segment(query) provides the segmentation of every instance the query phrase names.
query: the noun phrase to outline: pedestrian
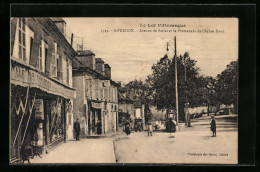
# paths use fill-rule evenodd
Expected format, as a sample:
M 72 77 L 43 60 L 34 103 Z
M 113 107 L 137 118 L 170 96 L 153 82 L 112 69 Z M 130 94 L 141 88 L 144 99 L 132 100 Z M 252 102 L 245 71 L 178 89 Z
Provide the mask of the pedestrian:
M 214 137 L 215 136 L 216 138 L 216 120 L 215 122 L 214 116 L 210 117 L 212 118 L 210 125 L 211 125 L 211 130 L 213 133 L 212 137 Z
M 142 124 L 141 121 L 139 121 L 137 122 L 137 126 L 139 133 L 142 129 L 142 126 L 141 128 Z
M 153 127 L 151 122 L 148 122 L 148 136 L 151 134 L 152 137 Z
M 79 140 L 80 130 L 80 125 L 78 117 L 76 121 L 74 124 L 74 128 L 76 139 L 77 140 Z
M 125 124 L 125 132 L 128 136 L 130 133 L 130 125 L 129 121 L 126 121 Z
M 100 120 L 98 120 L 96 125 L 97 127 L 97 134 L 100 135 L 102 134 L 102 127 L 101 129 L 102 125 Z

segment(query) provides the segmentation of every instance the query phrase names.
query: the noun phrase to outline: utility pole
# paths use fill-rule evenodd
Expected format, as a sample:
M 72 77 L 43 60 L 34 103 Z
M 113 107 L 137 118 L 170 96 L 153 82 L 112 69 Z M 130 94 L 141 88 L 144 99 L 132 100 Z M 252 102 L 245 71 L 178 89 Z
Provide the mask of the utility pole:
M 177 115 L 176 126 L 176 131 L 179 131 L 179 117 L 178 102 L 178 86 L 177 81 L 178 83 L 177 74 L 177 53 L 176 46 L 177 48 L 176 41 L 176 36 L 174 37 L 175 49 L 175 56 L 174 54 L 175 62 L 175 85 L 176 101 L 176 111 Z
M 82 39 L 82 52 L 84 50 L 83 45 L 83 36 Z
M 189 57 L 189 53 L 187 52 L 185 52 L 184 57 L 184 64 L 185 78 L 185 87 L 186 85 L 186 58 Z
M 71 45 L 73 48 L 73 32 L 71 35 Z

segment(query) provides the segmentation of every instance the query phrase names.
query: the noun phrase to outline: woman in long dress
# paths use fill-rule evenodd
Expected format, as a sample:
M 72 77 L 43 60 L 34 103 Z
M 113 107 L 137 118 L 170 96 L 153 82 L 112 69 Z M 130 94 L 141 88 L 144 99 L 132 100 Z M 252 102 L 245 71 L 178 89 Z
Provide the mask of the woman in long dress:
M 125 132 L 128 136 L 130 133 L 130 125 L 129 121 L 126 121 L 125 126 Z
M 213 133 L 212 137 L 216 137 L 216 122 L 214 118 L 214 116 L 212 116 L 212 119 L 210 124 L 211 126 L 211 130 Z

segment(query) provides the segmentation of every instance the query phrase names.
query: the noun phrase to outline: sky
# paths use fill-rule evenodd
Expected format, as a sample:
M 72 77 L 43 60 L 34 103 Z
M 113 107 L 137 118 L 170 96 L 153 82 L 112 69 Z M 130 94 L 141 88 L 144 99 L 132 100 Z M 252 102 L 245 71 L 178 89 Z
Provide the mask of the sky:
M 177 56 L 182 55 L 186 52 L 189 52 L 190 58 L 197 61 L 197 66 L 201 69 L 200 74 L 206 76 L 210 76 L 215 77 L 225 69 L 230 62 L 238 59 L 238 19 L 234 18 L 63 18 L 66 22 L 67 36 L 74 34 L 74 41 L 81 44 L 83 38 L 84 49 L 88 49 L 94 52 L 97 58 L 101 58 L 112 67 L 112 79 L 115 81 L 121 81 L 124 83 L 135 80 L 144 80 L 152 73 L 151 66 L 167 53 L 166 48 L 167 41 L 170 45 L 174 50 L 174 36 L 176 36 L 177 48 Z M 132 32 L 127 31 L 118 33 L 118 29 L 132 29 Z M 158 24 L 170 24 L 173 26 L 159 27 Z M 174 53 L 170 47 L 168 54 L 171 58 Z M 151 30 L 151 32 L 141 32 L 139 29 L 147 31 Z M 167 32 L 159 32 L 161 31 L 169 31 Z M 106 30 L 109 32 L 102 32 Z M 222 32 L 215 32 L 217 30 Z

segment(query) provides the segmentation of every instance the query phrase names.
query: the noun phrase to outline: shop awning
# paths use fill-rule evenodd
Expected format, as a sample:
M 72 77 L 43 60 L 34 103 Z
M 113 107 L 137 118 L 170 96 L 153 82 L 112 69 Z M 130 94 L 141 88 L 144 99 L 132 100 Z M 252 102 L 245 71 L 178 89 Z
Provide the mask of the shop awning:
M 16 59 L 12 58 L 11 61 L 11 66 L 10 83 L 16 85 L 23 86 L 21 87 L 26 87 L 30 86 L 32 88 L 37 88 L 47 93 L 63 97 L 66 99 L 75 99 L 76 97 L 76 93 L 75 89 L 69 87 L 61 83 L 57 80 L 45 76 L 29 65 L 19 61 L 19 59 Z

